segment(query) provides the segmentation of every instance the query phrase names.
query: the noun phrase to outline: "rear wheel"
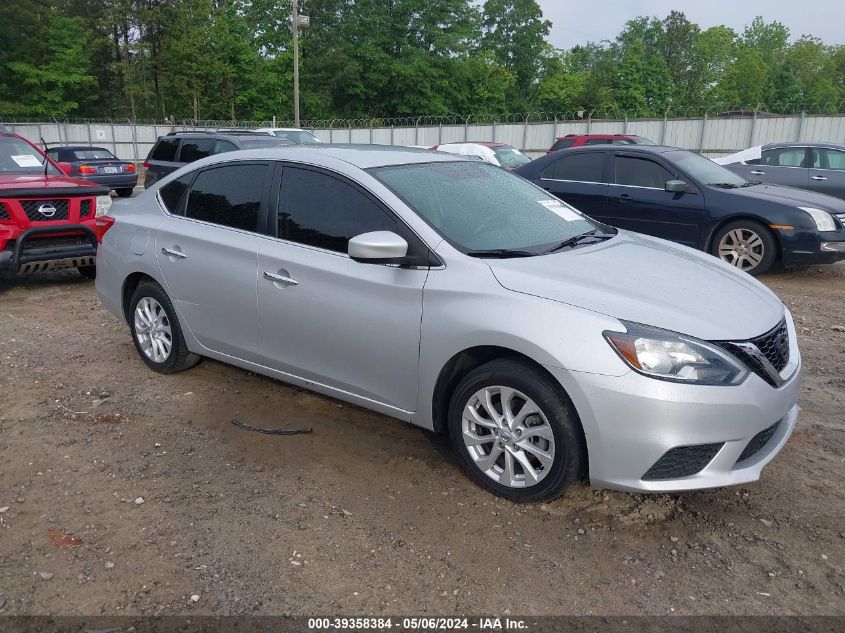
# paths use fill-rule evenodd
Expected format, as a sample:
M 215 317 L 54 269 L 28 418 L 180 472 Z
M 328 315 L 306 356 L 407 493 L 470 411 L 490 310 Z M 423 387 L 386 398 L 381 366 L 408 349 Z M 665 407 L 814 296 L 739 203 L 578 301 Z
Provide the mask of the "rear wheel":
M 76 267 L 81 276 L 87 279 L 91 279 L 92 280 L 96 278 L 96 266 L 92 265 L 88 266 L 84 266 Z
M 559 386 L 537 368 L 520 360 L 503 359 L 492 361 L 473 370 L 459 384 L 452 397 L 448 419 L 450 436 L 461 466 L 476 483 L 495 494 L 516 501 L 532 501 L 549 500 L 561 495 L 567 487 L 581 478 L 586 471 L 586 449 L 581 428 L 575 410 Z
M 115 190 L 118 196 L 122 198 L 127 198 L 132 196 L 133 192 L 133 188 L 121 188 Z
M 202 357 L 188 350 L 175 310 L 168 296 L 156 282 L 148 281 L 140 284 L 133 294 L 130 303 L 130 326 L 137 351 L 147 366 L 159 373 L 174 373 L 195 366 Z
M 712 253 L 723 261 L 748 273 L 755 276 L 768 272 L 777 261 L 777 247 L 775 239 L 770 230 L 760 223 L 748 220 L 743 220 L 730 223 L 720 229 L 714 237 Z

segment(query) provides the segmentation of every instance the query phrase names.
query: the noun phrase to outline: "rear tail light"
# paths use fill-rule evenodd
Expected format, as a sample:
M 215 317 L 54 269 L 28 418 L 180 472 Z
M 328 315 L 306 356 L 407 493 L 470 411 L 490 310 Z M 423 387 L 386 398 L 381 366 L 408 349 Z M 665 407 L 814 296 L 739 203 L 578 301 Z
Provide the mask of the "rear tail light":
M 143 166 L 145 170 L 149 169 L 150 166 L 148 162 L 144 162 L 143 165 Z
M 77 170 L 79 174 L 94 174 L 98 172 L 96 168 L 86 164 L 84 164 L 79 166 Z
M 102 242 L 103 237 L 108 230 L 114 225 L 115 219 L 110 216 L 105 215 L 96 218 L 95 223 L 98 242 Z
M 136 169 L 134 163 L 129 164 L 125 166 L 125 171 L 128 173 L 135 173 Z

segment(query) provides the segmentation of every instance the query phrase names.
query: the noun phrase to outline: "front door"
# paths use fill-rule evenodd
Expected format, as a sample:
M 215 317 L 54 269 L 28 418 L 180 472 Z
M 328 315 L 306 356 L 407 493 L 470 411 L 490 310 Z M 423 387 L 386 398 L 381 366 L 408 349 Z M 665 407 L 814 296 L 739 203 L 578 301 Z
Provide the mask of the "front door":
M 809 188 L 817 192 L 845 199 L 845 151 L 830 148 L 813 149 L 813 165 L 809 172 Z
M 606 222 L 611 225 L 684 244 L 693 247 L 698 247 L 701 226 L 705 219 L 703 196 L 692 183 L 688 183 L 690 189 L 684 193 L 669 192 L 665 190 L 666 181 L 678 179 L 678 175 L 651 158 L 629 154 L 617 153 L 613 162 L 613 178 L 608 190 L 608 205 L 611 210 Z
M 271 163 L 249 162 L 212 167 L 200 171 L 173 214 L 162 223 L 156 235 L 156 256 L 171 298 L 187 326 L 204 347 L 253 362 L 260 360 L 260 339 L 257 302 L 258 250 L 266 227 L 266 211 L 272 168 Z M 162 199 L 166 199 L 168 187 L 177 185 L 180 181 L 175 181 L 162 189 Z
M 264 362 L 272 368 L 404 411 L 416 410 L 419 347 L 423 289 L 429 268 L 402 268 L 392 265 L 358 263 L 347 256 L 347 240 L 362 233 L 384 230 L 396 232 L 411 242 L 410 251 L 424 247 L 389 209 L 363 189 L 338 175 L 311 168 L 285 166 L 278 201 L 277 240 L 265 240 L 258 255 L 258 295 Z

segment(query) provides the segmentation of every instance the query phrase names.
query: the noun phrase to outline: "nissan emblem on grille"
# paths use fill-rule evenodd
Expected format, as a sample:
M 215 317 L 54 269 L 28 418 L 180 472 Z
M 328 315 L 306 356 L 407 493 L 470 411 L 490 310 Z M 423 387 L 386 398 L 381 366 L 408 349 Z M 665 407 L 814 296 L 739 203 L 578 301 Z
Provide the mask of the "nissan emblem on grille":
M 51 204 L 43 204 L 38 207 L 38 212 L 42 215 L 49 218 L 54 216 L 58 210 Z

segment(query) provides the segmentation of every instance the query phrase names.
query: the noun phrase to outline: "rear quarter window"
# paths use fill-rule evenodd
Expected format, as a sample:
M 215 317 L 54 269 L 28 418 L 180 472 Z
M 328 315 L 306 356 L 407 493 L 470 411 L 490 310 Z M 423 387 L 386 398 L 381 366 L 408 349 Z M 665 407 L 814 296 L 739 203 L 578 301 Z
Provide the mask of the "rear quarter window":
M 181 214 L 181 203 L 194 175 L 193 173 L 183 176 L 169 183 L 161 188 L 159 192 L 160 197 L 166 209 L 173 214 Z

